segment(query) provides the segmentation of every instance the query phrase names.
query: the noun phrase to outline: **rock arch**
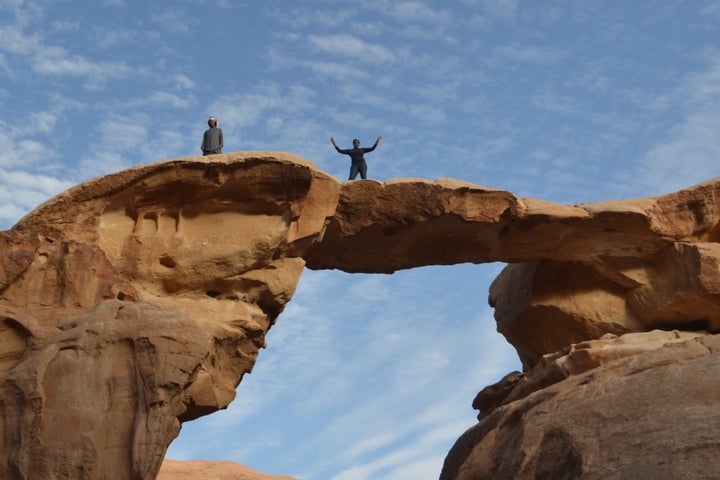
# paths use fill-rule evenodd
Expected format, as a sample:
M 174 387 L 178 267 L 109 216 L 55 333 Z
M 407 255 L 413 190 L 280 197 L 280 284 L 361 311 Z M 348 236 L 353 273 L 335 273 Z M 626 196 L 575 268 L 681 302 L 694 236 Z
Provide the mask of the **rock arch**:
M 516 197 L 512 193 L 449 179 L 339 182 L 304 159 L 282 152 L 240 152 L 223 155 L 170 160 L 133 168 L 83 183 L 44 203 L 8 231 L 0 232 L 0 313 L 6 328 L 0 332 L 2 408 L 4 443 L 0 477 L 45 478 L 53 472 L 71 478 L 100 478 L 112 471 L 124 478 L 153 478 L 182 421 L 209 414 L 231 402 L 243 375 L 251 370 L 266 334 L 293 294 L 303 267 L 383 274 L 417 266 L 502 261 L 510 264 L 490 288 L 500 330 L 517 350 L 528 373 L 548 362 L 548 356 L 573 344 L 612 335 L 676 329 L 717 331 L 720 327 L 717 180 L 661 197 L 570 206 Z M 554 425 L 540 441 L 544 452 L 570 445 L 573 469 L 583 458 L 571 435 Z M 111 421 L 124 428 L 107 429 L 103 412 L 84 408 L 83 399 L 95 396 L 120 407 Z M 541 372 L 511 384 L 526 392 L 549 384 Z M 66 448 L 52 448 L 61 422 Z M 566 373 L 573 362 L 553 363 Z M 494 398 L 492 405 L 501 406 L 507 397 Z

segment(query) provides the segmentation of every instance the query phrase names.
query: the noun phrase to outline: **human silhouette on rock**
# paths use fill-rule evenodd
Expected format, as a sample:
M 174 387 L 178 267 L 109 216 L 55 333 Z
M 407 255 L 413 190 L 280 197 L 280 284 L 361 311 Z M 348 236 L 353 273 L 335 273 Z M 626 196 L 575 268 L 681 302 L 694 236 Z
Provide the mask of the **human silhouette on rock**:
M 222 130 L 216 126 L 218 123 L 216 117 L 210 116 L 207 123 L 209 127 L 204 133 L 201 148 L 204 156 L 209 155 L 222 153 L 222 149 L 224 145 L 223 134 Z
M 360 148 L 360 142 L 357 138 L 353 140 L 353 149 L 340 149 L 335 142 L 334 138 L 331 137 L 332 144 L 339 153 L 349 155 L 351 159 L 351 165 L 349 177 L 349 180 L 354 180 L 359 172 L 362 180 L 367 178 L 367 165 L 363 154 L 371 152 L 376 148 L 382 137 L 378 136 L 373 146 L 368 148 Z

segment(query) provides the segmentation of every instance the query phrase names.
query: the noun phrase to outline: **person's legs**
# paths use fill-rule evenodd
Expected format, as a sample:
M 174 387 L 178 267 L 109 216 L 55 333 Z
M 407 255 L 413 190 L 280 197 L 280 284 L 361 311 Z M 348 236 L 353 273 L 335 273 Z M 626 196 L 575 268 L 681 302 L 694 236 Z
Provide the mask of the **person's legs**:
M 359 165 L 359 170 L 361 177 L 361 179 L 366 179 L 367 177 L 367 166 L 366 162 L 361 162 Z
M 355 163 L 353 163 L 352 162 L 349 176 L 349 180 L 354 180 L 359 172 L 359 164 Z

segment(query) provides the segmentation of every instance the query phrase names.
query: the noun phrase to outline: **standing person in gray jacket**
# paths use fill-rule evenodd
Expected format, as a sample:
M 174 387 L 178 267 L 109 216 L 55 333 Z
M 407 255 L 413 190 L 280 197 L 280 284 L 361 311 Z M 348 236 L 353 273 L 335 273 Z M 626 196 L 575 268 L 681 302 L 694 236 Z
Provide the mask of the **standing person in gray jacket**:
M 223 137 L 223 133 L 221 129 L 217 127 L 217 119 L 211 116 L 208 120 L 208 124 L 209 128 L 204 132 L 201 148 L 204 156 L 209 155 L 222 153 L 222 149 L 224 145 Z

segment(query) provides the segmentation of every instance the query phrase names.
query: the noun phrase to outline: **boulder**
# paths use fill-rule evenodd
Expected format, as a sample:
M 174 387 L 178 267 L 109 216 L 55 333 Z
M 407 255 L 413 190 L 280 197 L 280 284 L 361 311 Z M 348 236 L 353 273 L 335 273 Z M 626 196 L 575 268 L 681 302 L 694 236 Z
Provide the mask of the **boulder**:
M 511 376 L 504 381 L 505 385 L 486 389 L 476 397 L 475 406 L 481 410 L 479 423 L 467 430 L 454 445 L 445 460 L 440 480 L 529 479 L 594 479 L 661 478 L 706 479 L 717 478 L 719 472 L 716 459 L 720 441 L 714 427 L 720 419 L 720 382 L 715 374 L 720 366 L 720 335 L 711 335 L 704 332 L 680 332 L 654 331 L 606 338 L 572 346 L 545 360 L 519 378 Z

